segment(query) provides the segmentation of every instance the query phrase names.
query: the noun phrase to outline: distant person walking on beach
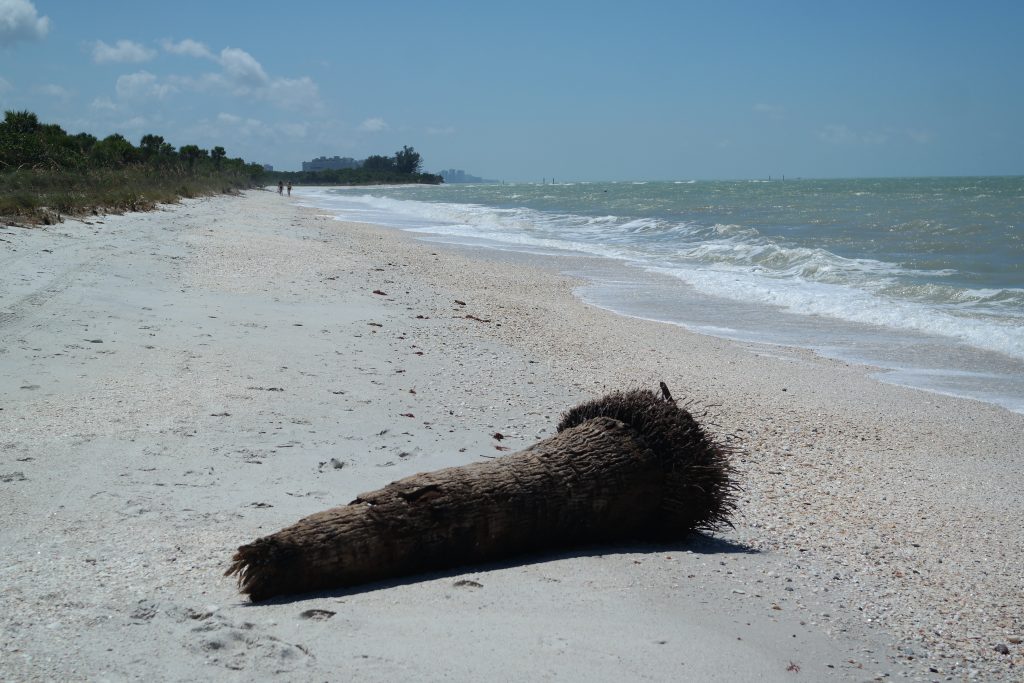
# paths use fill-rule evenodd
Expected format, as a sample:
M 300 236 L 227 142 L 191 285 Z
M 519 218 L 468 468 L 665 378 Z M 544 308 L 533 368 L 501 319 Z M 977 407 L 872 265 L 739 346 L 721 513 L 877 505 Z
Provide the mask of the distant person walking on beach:
M 284 185 L 283 181 L 279 180 L 278 187 L 278 192 L 279 194 L 283 194 Z
M 292 191 L 292 183 L 289 181 L 287 185 L 287 192 L 288 196 L 290 196 Z

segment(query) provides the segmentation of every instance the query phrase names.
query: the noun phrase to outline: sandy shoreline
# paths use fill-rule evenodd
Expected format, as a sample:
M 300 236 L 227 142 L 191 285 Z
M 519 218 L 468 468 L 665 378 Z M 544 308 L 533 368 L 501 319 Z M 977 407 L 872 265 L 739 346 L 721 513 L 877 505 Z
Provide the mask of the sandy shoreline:
M 416 679 L 766 680 L 870 680 L 884 674 L 929 680 L 1021 680 L 1024 663 L 1024 600 L 1021 589 L 1024 416 L 985 404 L 882 384 L 868 377 L 869 369 L 819 358 L 808 352 L 728 342 L 588 308 L 570 294 L 575 281 L 512 256 L 440 247 L 397 232 L 334 221 L 271 193 L 249 192 L 244 197 L 195 200 L 161 211 L 32 230 L 0 229 L 0 534 L 5 559 L 0 565 L 0 679 L 295 679 Z M 253 607 L 222 573 L 235 546 L 399 477 L 496 454 L 495 430 L 511 437 L 501 443 L 517 450 L 552 432 L 559 414 L 583 398 L 662 381 L 742 444 L 738 458 L 744 490 L 735 531 L 689 545 L 590 549 Z M 301 616 L 311 608 L 336 613 L 325 621 Z

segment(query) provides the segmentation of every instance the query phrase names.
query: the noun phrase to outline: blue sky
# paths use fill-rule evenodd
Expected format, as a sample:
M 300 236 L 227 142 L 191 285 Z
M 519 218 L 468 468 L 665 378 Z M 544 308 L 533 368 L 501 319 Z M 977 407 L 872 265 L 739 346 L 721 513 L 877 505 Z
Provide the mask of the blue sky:
M 120 133 L 136 142 L 145 133 L 161 134 L 174 145 L 224 146 L 229 154 L 290 171 L 312 156 L 390 154 L 407 143 L 422 153 L 428 170 L 454 167 L 491 178 L 580 180 L 941 175 L 1024 175 L 1024 2 L 807 2 L 531 2 L 287 2 L 235 1 L 0 0 L 0 108 L 30 111 L 73 132 Z

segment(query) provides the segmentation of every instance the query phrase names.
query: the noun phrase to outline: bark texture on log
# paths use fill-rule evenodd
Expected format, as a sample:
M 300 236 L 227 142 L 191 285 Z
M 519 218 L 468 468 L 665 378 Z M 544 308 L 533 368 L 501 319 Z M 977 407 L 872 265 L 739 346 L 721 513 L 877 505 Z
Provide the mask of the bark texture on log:
M 339 587 L 510 556 L 529 551 L 604 541 L 682 537 L 697 529 L 713 529 L 727 523 L 736 486 L 732 481 L 727 451 L 706 435 L 689 413 L 650 391 L 615 394 L 574 408 L 563 417 L 558 434 L 518 453 L 494 460 L 414 475 L 360 496 L 347 505 L 311 515 L 289 527 L 239 548 L 227 573 L 237 574 L 241 590 L 255 602 L 281 594 Z

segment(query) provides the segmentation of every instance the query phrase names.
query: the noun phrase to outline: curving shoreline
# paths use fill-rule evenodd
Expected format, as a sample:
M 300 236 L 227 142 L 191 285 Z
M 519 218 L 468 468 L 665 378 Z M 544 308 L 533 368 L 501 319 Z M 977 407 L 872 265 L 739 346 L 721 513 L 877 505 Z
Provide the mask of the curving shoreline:
M 1019 593 L 1024 417 L 989 405 L 880 384 L 864 368 L 776 347 L 728 342 L 587 307 L 571 295 L 575 281 L 511 255 L 423 243 L 396 231 L 334 221 L 270 193 L 249 191 L 242 196 L 189 200 L 169 209 L 33 230 L 3 229 L 0 257 L 10 275 L 0 289 L 0 408 L 0 538 L 10 551 L 0 573 L 4 601 L 2 678 L 91 678 L 103 675 L 163 678 L 339 675 L 385 680 L 401 674 L 423 678 L 552 675 L 603 680 L 635 676 L 791 679 L 790 662 L 815 679 L 865 680 L 877 674 L 1014 680 L 1024 663 L 1024 600 Z M 569 552 L 546 560 L 484 567 L 384 587 L 251 608 L 221 574 L 237 543 L 405 475 L 498 454 L 495 432 L 515 451 L 552 432 L 560 411 L 602 392 L 661 381 L 702 407 L 721 432 L 742 438 L 737 461 L 745 488 L 732 532 L 688 546 Z M 312 609 L 335 613 L 322 621 L 301 616 Z

